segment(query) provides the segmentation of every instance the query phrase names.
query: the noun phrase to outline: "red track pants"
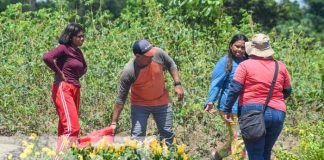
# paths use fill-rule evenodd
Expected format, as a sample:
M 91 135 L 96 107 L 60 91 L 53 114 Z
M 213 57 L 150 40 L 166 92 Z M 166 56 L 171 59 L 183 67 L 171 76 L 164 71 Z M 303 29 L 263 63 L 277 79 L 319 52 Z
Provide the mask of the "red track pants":
M 52 89 L 52 98 L 55 105 L 59 119 L 58 128 L 58 140 L 56 149 L 58 150 L 62 150 L 69 145 L 77 140 L 78 136 L 79 136 L 80 128 L 78 115 L 80 103 L 80 88 L 72 84 L 62 81 L 62 82 L 55 84 L 53 84 Z

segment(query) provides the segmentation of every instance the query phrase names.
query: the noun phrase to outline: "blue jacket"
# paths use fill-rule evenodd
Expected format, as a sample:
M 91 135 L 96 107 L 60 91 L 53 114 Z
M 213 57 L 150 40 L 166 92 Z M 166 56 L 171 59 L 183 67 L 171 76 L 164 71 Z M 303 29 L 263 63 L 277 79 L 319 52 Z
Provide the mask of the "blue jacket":
M 233 57 L 232 64 L 232 68 L 229 74 L 227 76 L 226 72 L 226 68 L 228 56 L 227 57 L 227 54 L 221 58 L 216 64 L 213 71 L 212 75 L 212 79 L 210 85 L 207 99 L 205 105 L 209 102 L 213 102 L 213 103 L 217 100 L 218 100 L 217 109 L 224 112 L 226 100 L 229 92 L 229 85 L 231 81 L 233 78 L 235 71 L 237 67 L 240 62 L 237 58 Z M 237 114 L 238 104 L 238 98 L 236 98 L 235 102 L 232 108 L 232 113 Z

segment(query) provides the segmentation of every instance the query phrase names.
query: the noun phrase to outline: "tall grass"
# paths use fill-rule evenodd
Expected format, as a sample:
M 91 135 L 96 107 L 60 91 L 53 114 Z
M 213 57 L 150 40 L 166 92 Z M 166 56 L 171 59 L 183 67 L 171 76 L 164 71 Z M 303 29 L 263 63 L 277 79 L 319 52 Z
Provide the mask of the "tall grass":
M 141 38 L 148 38 L 153 44 L 166 50 L 175 60 L 178 66 L 185 91 L 185 100 L 178 104 L 174 99 L 174 124 L 193 129 L 196 124 L 204 126 L 211 117 L 215 123 L 220 123 L 215 117 L 203 115 L 201 108 L 207 94 L 212 69 L 216 61 L 226 52 L 228 43 L 231 36 L 239 32 L 251 36 L 253 31 L 259 29 L 251 24 L 247 13 L 239 29 L 232 26 L 229 17 L 223 16 L 216 20 L 215 27 L 221 28 L 222 32 L 214 36 L 203 30 L 193 32 L 191 28 L 178 21 L 168 18 L 168 13 L 163 13 L 153 0 L 151 3 L 145 3 L 145 14 L 140 14 L 139 6 L 130 6 L 126 8 L 119 19 L 112 21 L 107 10 L 96 14 L 89 12 L 82 19 L 83 24 L 86 28 L 86 41 L 82 49 L 89 67 L 88 72 L 81 80 L 82 86 L 80 120 L 83 134 L 93 129 L 100 128 L 110 123 L 112 109 L 117 93 L 117 86 L 121 71 L 124 65 L 132 55 L 131 46 L 134 41 Z M 21 4 L 9 5 L 7 10 L 0 13 L 0 53 L 1 59 L 0 66 L 0 135 L 11 135 L 17 132 L 28 133 L 32 132 L 56 134 L 57 119 L 55 108 L 51 101 L 51 86 L 54 75 L 42 61 L 42 55 L 57 45 L 57 38 L 69 22 L 80 22 L 81 20 L 73 11 L 46 9 L 33 12 L 21 12 Z M 310 37 L 306 37 L 301 33 L 296 33 L 292 30 L 289 37 L 278 35 L 274 32 L 269 33 L 272 42 L 272 46 L 276 52 L 275 57 L 286 64 L 291 75 L 293 90 L 293 95 L 288 101 L 288 113 L 295 115 L 301 112 L 311 111 L 323 115 L 323 74 L 324 50 L 320 43 Z M 129 107 L 127 103 L 120 119 L 120 131 L 128 131 L 130 127 L 129 112 Z M 171 97 L 173 96 L 170 76 L 168 74 L 167 81 Z M 214 124 L 205 132 L 210 132 L 223 124 Z M 195 41 L 191 41 L 194 36 Z

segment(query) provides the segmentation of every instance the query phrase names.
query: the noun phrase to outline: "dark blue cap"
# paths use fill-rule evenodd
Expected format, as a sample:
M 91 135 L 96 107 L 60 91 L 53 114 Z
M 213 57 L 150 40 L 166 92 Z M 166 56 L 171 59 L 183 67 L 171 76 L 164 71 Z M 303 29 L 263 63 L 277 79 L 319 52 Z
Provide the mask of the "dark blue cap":
M 139 54 L 143 55 L 151 49 L 154 47 L 146 40 L 144 39 L 140 40 L 137 40 L 133 45 L 133 53 L 135 54 Z

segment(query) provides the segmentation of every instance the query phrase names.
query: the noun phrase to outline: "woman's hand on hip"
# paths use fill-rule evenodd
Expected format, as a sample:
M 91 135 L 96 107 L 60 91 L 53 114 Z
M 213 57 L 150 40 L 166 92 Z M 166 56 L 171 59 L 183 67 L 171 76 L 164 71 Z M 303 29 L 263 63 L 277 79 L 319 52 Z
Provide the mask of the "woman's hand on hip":
M 56 73 L 56 76 L 60 78 L 62 81 L 66 81 L 64 74 L 62 71 L 60 71 Z

